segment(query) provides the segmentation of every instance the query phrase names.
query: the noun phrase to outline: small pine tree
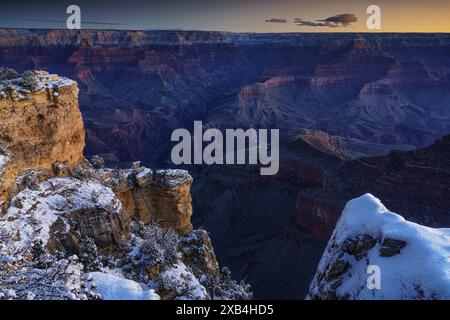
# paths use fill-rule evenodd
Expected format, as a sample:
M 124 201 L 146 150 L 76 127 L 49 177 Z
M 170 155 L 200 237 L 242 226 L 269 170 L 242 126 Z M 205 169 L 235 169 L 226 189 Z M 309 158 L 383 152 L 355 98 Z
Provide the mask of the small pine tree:
M 23 73 L 22 73 L 21 77 L 23 80 L 23 86 L 33 91 L 36 87 L 37 86 L 37 82 L 35 76 L 35 74 L 31 71 L 28 70 Z
M 82 237 L 80 244 L 80 251 L 79 258 L 80 256 L 80 261 L 84 266 L 86 271 L 98 271 L 101 269 L 102 265 L 98 251 L 97 247 L 93 239 L 89 237 Z
M 38 261 L 40 257 L 44 254 L 45 254 L 45 250 L 44 249 L 42 240 L 38 240 L 34 242 L 33 242 L 31 250 L 32 257 L 33 261 Z
M 252 300 L 253 296 L 250 285 L 246 284 L 243 280 L 239 283 L 232 279 L 230 269 L 226 267 L 223 267 L 218 277 L 214 281 L 211 295 L 213 299 L 238 300 Z
M 37 268 L 45 268 L 45 266 L 42 259 L 45 255 L 46 254 L 42 240 L 38 240 L 34 242 L 33 243 L 31 249 L 31 254 L 33 262 L 35 263 Z

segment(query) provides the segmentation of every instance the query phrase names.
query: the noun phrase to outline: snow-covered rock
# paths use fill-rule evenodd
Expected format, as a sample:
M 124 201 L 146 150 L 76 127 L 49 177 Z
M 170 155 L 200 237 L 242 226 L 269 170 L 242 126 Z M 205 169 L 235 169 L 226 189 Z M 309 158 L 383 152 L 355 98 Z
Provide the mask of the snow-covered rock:
M 6 212 L 0 219 L 0 232 L 11 236 L 5 238 L 10 251 L 20 252 L 30 247 L 36 242 L 41 242 L 43 246 L 52 251 L 64 249 L 68 251 L 77 251 L 78 241 L 76 232 L 80 232 L 85 236 L 93 238 L 99 248 L 111 250 L 126 239 L 128 231 L 128 224 L 120 202 L 111 189 L 104 186 L 96 181 L 82 181 L 70 177 L 68 178 L 52 178 L 41 183 L 35 188 L 26 188 L 11 199 L 11 205 Z
M 227 272 L 221 274 L 207 231 L 196 230 L 184 235 L 154 224 L 145 224 L 141 221 L 132 221 L 124 211 L 121 201 L 110 187 L 94 171 L 70 177 L 54 177 L 41 182 L 32 174 L 23 178 L 23 189 L 11 199 L 10 205 L 0 217 L 0 299 L 96 299 L 119 300 L 190 299 L 250 299 L 251 295 L 248 285 L 238 283 L 232 280 Z M 150 175 L 150 171 L 143 168 L 140 172 Z
M 192 272 L 188 269 L 184 263 L 178 262 L 173 266 L 164 271 L 156 278 L 155 282 L 157 282 L 159 287 L 159 292 L 164 293 L 166 299 L 187 300 L 203 300 L 210 299 L 206 289 L 199 281 Z
M 113 274 L 102 272 L 93 272 L 92 275 L 96 290 L 100 295 L 102 300 L 159 300 L 160 298 L 154 291 L 153 289 L 149 289 L 145 290 L 138 282 L 120 277 Z
M 5 299 L 16 300 L 14 299 L 27 300 L 79 300 L 96 299 L 100 298 L 93 285 L 91 276 L 83 270 L 83 265 L 79 262 L 77 257 L 73 256 L 58 260 L 54 256 L 47 254 L 42 254 L 35 263 L 30 263 L 30 256 L 25 257 L 21 257 L 21 260 L 16 259 L 7 261 L 6 260 L 0 261 L 0 300 Z M 1 254 L 5 254 L 4 248 L 0 248 Z
M 308 299 L 450 299 L 450 229 L 434 229 L 407 221 L 399 215 L 391 212 L 376 198 L 369 193 L 348 202 L 338 222 L 321 260 L 316 274 L 311 284 Z

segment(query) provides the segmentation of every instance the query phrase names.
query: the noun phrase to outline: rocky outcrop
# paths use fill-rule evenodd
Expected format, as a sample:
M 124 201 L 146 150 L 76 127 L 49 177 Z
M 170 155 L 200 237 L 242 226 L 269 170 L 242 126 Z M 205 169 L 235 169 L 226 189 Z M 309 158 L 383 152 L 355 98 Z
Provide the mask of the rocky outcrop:
M 229 271 L 225 268 L 220 271 L 207 232 L 203 230 L 195 230 L 186 235 L 179 235 L 173 232 L 165 232 L 157 226 L 137 224 L 132 222 L 132 235 L 130 253 L 121 260 L 122 270 L 131 278 L 146 283 L 150 283 L 160 298 L 165 300 L 178 299 L 200 300 L 211 299 L 247 299 L 251 298 L 248 285 L 236 283 L 229 278 Z
M 71 175 L 76 166 L 85 162 L 83 155 L 84 141 L 84 133 L 83 122 L 78 107 L 78 88 L 74 81 L 41 71 L 35 71 L 21 77 L 2 80 L 0 89 L 5 95 L 0 101 L 0 121 L 2 128 L 0 135 L 0 182 L 0 201 L 4 201 L 4 210 L 8 207 L 10 199 L 23 189 L 53 176 L 63 177 Z M 157 170 L 154 175 L 152 170 L 142 167 L 138 163 L 130 170 L 109 170 L 103 169 L 100 173 L 96 173 L 105 184 L 112 189 L 120 200 L 126 213 L 131 217 L 145 223 L 156 222 L 165 228 L 171 228 L 180 233 L 186 234 L 192 231 L 190 220 L 192 213 L 190 189 L 193 180 L 186 171 L 174 170 Z M 93 211 L 89 214 L 81 212 L 83 208 L 77 213 L 72 214 L 82 229 L 83 223 L 81 217 L 85 216 L 98 215 L 98 223 L 102 222 L 101 213 Z M 94 166 L 101 166 L 98 162 L 94 161 Z
M 115 170 L 105 169 L 97 173 L 97 174 L 104 183 L 111 188 L 120 200 L 126 213 L 135 220 L 142 221 L 145 225 L 151 222 L 155 222 L 166 229 L 172 229 L 181 234 L 186 234 L 192 232 L 192 225 L 190 221 L 192 213 L 192 203 L 190 189 L 192 182 L 192 178 L 187 171 L 181 170 L 153 170 L 140 166 L 138 162 L 130 169 Z
M 338 222 L 320 262 L 315 276 L 311 284 L 308 299 L 448 299 L 450 295 L 450 278 L 448 273 L 449 263 L 447 257 L 449 253 L 450 229 L 434 229 L 407 221 L 402 217 L 387 210 L 378 199 L 368 194 L 348 202 Z
M 3 198 L 5 202 L 0 218 L 0 299 L 202 299 L 250 299 L 252 295 L 247 284 L 232 281 L 228 269 L 220 271 L 208 233 L 203 230 L 192 230 L 191 218 L 192 210 L 190 191 L 192 177 L 184 170 L 152 170 L 135 163 L 131 169 L 106 169 L 102 157 L 93 157 L 92 164 L 83 158 L 84 136 L 83 125 L 77 103 L 77 86 L 73 81 L 43 72 L 26 72 L 18 79 L 15 72 L 6 71 L 15 78 L 3 80 L 4 69 L 0 69 L 0 88 L 9 94 L 1 95 L 0 123 L 5 128 L 0 134 L 2 141 L 0 158 Z
M 196 276 L 201 276 L 201 274 L 210 274 L 218 276 L 220 272 L 213 247 L 211 241 L 207 232 L 203 230 L 197 230 L 182 238 L 182 245 L 183 261 L 188 265 L 192 266 L 193 272 Z
M 248 285 L 233 281 L 227 269 L 220 270 L 208 233 L 203 230 L 178 230 L 167 222 L 162 229 L 156 220 L 150 216 L 147 225 L 136 216 L 130 217 L 125 211 L 120 200 L 108 185 L 111 181 L 103 180 L 108 169 L 95 169 L 86 164 L 74 168 L 73 176 L 61 178 L 55 177 L 25 188 L 11 199 L 11 205 L 0 218 L 0 298 L 19 299 L 148 299 L 194 299 L 198 300 L 215 299 L 250 299 L 252 295 Z M 177 192 L 173 190 L 189 180 L 189 185 L 192 180 L 186 172 L 179 172 L 158 170 L 153 184 L 161 184 L 176 196 Z M 168 214 L 175 226 L 179 226 L 180 219 L 175 218 L 183 206 L 174 205 L 176 197 L 154 208 L 154 213 Z M 142 176 L 135 175 L 136 184 L 143 183 Z M 135 170 L 149 171 L 148 169 L 135 166 Z M 157 198 L 151 205 L 160 203 L 163 199 Z M 71 270 L 77 270 L 73 276 L 66 276 Z M 160 212 L 161 207 L 175 212 Z M 19 277 L 21 281 L 11 281 L 12 277 Z M 48 270 L 47 274 L 41 272 L 42 268 Z M 54 283 L 48 277 L 55 279 Z
M 119 253 L 126 241 L 130 237 L 129 220 L 122 207 L 121 203 L 110 189 L 95 181 L 83 181 L 70 177 L 66 178 L 52 178 L 41 183 L 32 188 L 26 188 L 12 198 L 10 207 L 2 217 L 0 223 L 0 229 L 12 236 L 5 242 L 11 251 L 14 247 L 18 254 L 22 248 L 32 247 L 39 242 L 47 252 L 54 254 L 58 252 L 65 252 L 69 254 L 80 254 L 80 244 L 84 238 L 92 238 L 101 253 L 110 253 L 115 254 Z
M 154 189 L 152 193 L 152 202 L 154 205 L 154 219 L 159 222 L 163 226 L 169 226 L 173 228 L 178 232 L 186 234 L 192 230 L 192 225 L 190 221 L 190 218 L 192 214 L 192 208 L 190 191 L 190 187 L 192 183 L 192 178 L 188 175 L 186 171 L 178 170 L 161 170 L 156 172 L 155 179 Z
M 73 81 L 43 72 L 37 72 L 32 75 L 31 83 L 26 83 L 24 78 L 20 78 L 0 81 L 0 92 L 5 93 L 0 100 L 0 122 L 2 126 L 0 133 L 0 201 L 5 201 L 20 190 L 20 183 L 16 179 L 26 174 L 29 169 L 40 171 L 40 179 L 52 176 L 55 166 L 62 163 L 69 171 L 84 160 L 83 151 L 85 145 L 83 121 L 78 106 L 78 91 L 77 84 Z
M 343 159 L 349 159 L 348 153 L 345 147 L 345 143 L 339 138 L 331 135 L 323 131 L 306 129 L 298 136 L 302 139 L 307 143 L 317 149 L 325 153 L 331 154 Z

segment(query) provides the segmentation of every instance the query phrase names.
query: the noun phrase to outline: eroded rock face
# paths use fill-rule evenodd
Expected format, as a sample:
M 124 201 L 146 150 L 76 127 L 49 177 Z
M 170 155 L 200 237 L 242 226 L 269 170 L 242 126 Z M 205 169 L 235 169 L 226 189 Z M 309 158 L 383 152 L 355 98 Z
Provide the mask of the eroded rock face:
M 193 230 L 190 218 L 192 214 L 192 206 L 190 190 L 192 182 L 192 178 L 188 175 L 187 171 L 179 170 L 158 170 L 155 175 L 156 181 L 154 185 L 154 191 L 152 197 L 153 203 L 155 207 L 155 220 L 160 222 L 163 225 L 172 226 L 178 233 L 188 233 Z
M 5 201 L 20 190 L 16 179 L 26 173 L 27 169 L 40 170 L 43 177 L 52 177 L 55 164 L 63 164 L 70 170 L 84 160 L 82 152 L 85 145 L 85 136 L 82 118 L 78 106 L 78 91 L 77 84 L 73 81 L 55 76 L 50 77 L 47 73 L 36 73 L 36 82 L 32 92 L 21 84 L 21 78 L 9 82 L 1 81 L 0 88 L 15 88 L 10 90 L 10 95 L 0 100 L 0 122 L 2 126 L 0 133 L 0 201 Z
M 194 230 L 186 235 L 179 235 L 172 231 L 165 231 L 155 224 L 144 225 L 133 221 L 131 224 L 132 236 L 129 243 L 130 247 L 129 253 L 124 256 L 122 264 L 123 273 L 129 277 L 145 283 L 150 281 L 150 287 L 154 288 L 161 299 L 219 299 L 223 300 L 234 299 L 251 299 L 252 295 L 249 286 L 244 283 L 237 283 L 230 278 L 229 270 L 225 268 L 219 269 L 208 233 L 202 229 Z
M 190 189 L 192 182 L 192 177 L 184 170 L 159 170 L 155 171 L 141 166 L 136 162 L 131 169 L 113 170 L 109 169 L 99 170 L 96 174 L 104 181 L 105 185 L 110 186 L 120 200 L 126 213 L 132 218 L 147 224 L 154 221 L 166 229 L 172 229 L 178 233 L 182 234 L 186 234 L 192 231 L 192 226 L 190 219 L 192 212 L 192 203 Z
M 296 207 L 296 216 L 298 224 L 311 234 L 328 240 L 347 200 L 358 196 L 363 192 L 369 192 L 382 200 L 385 205 L 409 220 L 433 227 L 449 226 L 450 199 L 447 195 L 450 191 L 450 182 L 448 168 L 450 164 L 450 136 L 447 135 L 429 147 L 409 152 L 394 151 L 383 157 L 369 157 L 339 162 L 320 164 L 325 174 L 323 179 L 325 182 L 322 188 L 309 187 L 313 184 L 308 183 L 307 187 L 298 191 Z M 304 150 L 299 150 L 298 154 L 305 154 Z M 319 155 L 314 155 L 314 159 L 319 159 Z
M 72 177 L 49 179 L 31 188 L 26 188 L 13 197 L 11 205 L 4 216 L 0 216 L 0 295 L 20 289 L 20 295 L 8 294 L 8 298 L 23 299 L 29 296 L 21 291 L 32 292 L 39 299 L 44 299 L 48 296 L 55 299 L 202 299 L 251 299 L 252 295 L 247 284 L 234 282 L 226 268 L 220 271 L 208 233 L 203 230 L 195 230 L 185 235 L 178 234 L 172 230 L 165 230 L 154 224 L 145 225 L 140 221 L 131 221 L 111 188 L 104 186 L 94 175 L 87 179 L 84 175 L 82 180 Z M 71 280 L 56 272 L 57 266 L 66 266 L 69 260 L 78 265 L 69 269 L 78 272 L 71 278 L 81 277 L 84 282 L 81 288 L 71 286 Z M 62 280 L 56 284 L 47 278 L 52 276 Z M 17 276 L 21 282 L 5 280 Z M 48 270 L 50 276 L 43 274 L 42 270 Z M 86 272 L 92 272 L 90 277 Z
M 181 245 L 184 263 L 190 266 L 196 276 L 200 276 L 202 274 L 210 274 L 215 276 L 219 276 L 219 268 L 211 241 L 208 233 L 204 230 L 198 229 L 200 230 L 195 230 L 181 239 Z

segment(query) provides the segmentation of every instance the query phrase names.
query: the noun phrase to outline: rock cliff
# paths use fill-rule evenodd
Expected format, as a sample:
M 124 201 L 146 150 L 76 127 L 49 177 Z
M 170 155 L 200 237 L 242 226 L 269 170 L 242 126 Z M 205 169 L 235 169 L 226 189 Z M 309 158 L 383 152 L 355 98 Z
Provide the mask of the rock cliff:
M 6 92 L 0 101 L 1 111 L 2 165 L 3 211 L 0 215 L 0 299 L 222 299 L 248 299 L 252 296 L 248 285 L 233 281 L 228 270 L 219 268 L 208 233 L 203 230 L 192 230 L 190 219 L 192 212 L 190 189 L 193 178 L 184 170 L 152 170 L 141 166 L 136 161 L 131 169 L 106 169 L 101 157 L 93 157 L 90 162 L 83 157 L 84 139 L 83 123 L 78 108 L 76 82 L 43 72 L 26 72 L 21 77 L 8 70 L 8 77 L 0 81 L 0 92 Z
M 70 171 L 84 160 L 83 151 L 85 144 L 85 136 L 82 118 L 78 106 L 78 88 L 76 83 L 71 80 L 42 72 L 36 72 L 31 78 L 31 83 L 27 83 L 23 78 L 4 80 L 0 83 L 0 122 L 2 126 L 0 133 L 0 182 L 0 201 L 4 201 L 20 189 L 20 180 L 30 169 L 38 171 L 42 179 L 53 175 L 53 171 L 58 164 L 64 165 Z
M 192 231 L 192 225 L 190 221 L 192 213 L 192 203 L 190 189 L 192 182 L 192 177 L 184 170 L 153 170 L 140 166 L 138 162 L 133 164 L 132 169 L 120 169 L 114 170 L 108 169 L 104 169 L 99 172 L 99 178 L 107 185 L 111 188 L 120 200 L 125 210 L 130 217 L 147 224 L 151 222 L 156 222 L 166 229 L 170 228 L 181 234 L 185 234 Z

